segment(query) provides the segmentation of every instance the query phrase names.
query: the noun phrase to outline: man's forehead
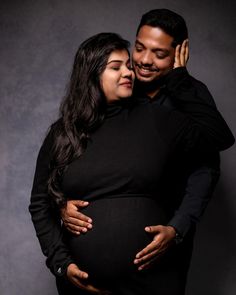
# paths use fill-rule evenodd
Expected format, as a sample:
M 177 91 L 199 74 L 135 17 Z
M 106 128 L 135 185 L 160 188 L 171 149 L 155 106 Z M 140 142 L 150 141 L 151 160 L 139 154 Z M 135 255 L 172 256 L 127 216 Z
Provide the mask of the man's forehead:
M 145 46 L 152 47 L 164 48 L 169 47 L 171 46 L 173 41 L 173 37 L 172 37 L 161 29 L 162 28 L 156 27 L 151 27 L 146 25 L 142 27 L 141 27 L 136 37 L 135 43 L 137 44 L 141 44 Z

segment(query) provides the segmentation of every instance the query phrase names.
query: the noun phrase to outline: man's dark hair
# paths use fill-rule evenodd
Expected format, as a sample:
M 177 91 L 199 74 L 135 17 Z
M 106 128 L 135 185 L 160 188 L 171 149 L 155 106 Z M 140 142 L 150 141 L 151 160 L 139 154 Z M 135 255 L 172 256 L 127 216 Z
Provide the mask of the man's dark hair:
M 172 11 L 167 9 L 156 9 L 150 11 L 146 13 L 142 16 L 141 21 L 138 27 L 136 35 L 137 36 L 141 27 L 145 25 L 153 27 L 157 27 L 161 29 L 166 33 L 174 38 L 172 45 L 175 48 L 178 44 L 182 44 L 183 41 L 188 38 L 188 31 L 185 20 L 184 21 L 183 17 Z

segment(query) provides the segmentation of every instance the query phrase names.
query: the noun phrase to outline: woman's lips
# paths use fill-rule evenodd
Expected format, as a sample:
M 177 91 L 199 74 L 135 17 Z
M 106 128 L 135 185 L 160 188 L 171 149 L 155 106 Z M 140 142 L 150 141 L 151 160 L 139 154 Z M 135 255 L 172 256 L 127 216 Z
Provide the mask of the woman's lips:
M 127 82 L 120 83 L 120 86 L 123 86 L 128 88 L 132 88 L 133 83 L 131 81 L 127 81 Z

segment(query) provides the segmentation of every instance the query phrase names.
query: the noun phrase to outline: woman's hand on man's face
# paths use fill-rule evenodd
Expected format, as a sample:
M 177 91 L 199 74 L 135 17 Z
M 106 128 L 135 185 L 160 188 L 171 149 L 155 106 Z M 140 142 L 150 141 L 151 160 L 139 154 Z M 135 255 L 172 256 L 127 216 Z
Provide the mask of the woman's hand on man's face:
M 85 233 L 90 229 L 92 228 L 92 219 L 78 211 L 82 208 L 86 207 L 90 203 L 80 200 L 68 200 L 66 206 L 61 209 L 61 217 L 64 224 L 67 229 L 68 230 L 73 233 L 77 235 L 81 233 Z

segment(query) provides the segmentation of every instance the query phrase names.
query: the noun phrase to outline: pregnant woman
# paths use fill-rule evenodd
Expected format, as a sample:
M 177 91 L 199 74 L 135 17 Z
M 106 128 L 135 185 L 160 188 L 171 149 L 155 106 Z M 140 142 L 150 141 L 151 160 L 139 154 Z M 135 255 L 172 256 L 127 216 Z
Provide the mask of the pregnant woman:
M 139 104 L 132 96 L 134 74 L 131 68 L 127 42 L 114 33 L 101 33 L 90 38 L 81 44 L 76 55 L 67 95 L 61 105 L 59 119 L 52 125 L 39 153 L 31 197 L 30 212 L 43 252 L 47 257 L 47 265 L 57 277 L 58 294 L 78 294 L 101 293 L 97 288 L 107 290 L 116 295 L 157 294 L 182 294 L 185 280 L 181 270 L 181 262 L 184 255 L 189 255 L 181 245 L 175 245 L 149 270 L 139 272 L 133 263 L 136 253 L 147 245 L 152 239 L 144 230 L 145 225 L 156 224 L 167 224 L 169 218 L 164 195 L 161 186 L 161 177 L 170 157 L 179 150 L 195 152 L 214 149 L 214 136 L 206 125 L 202 126 L 180 113 L 149 104 Z M 66 231 L 61 224 L 59 211 L 69 199 L 82 199 L 91 203 L 83 212 L 93 219 L 93 229 L 86 235 L 75 236 Z M 74 274 L 77 272 L 82 278 L 87 272 L 89 276 L 86 285 Z M 202 108 L 209 112 L 209 118 L 215 117 L 210 114 L 216 111 L 203 104 Z M 216 118 L 215 126 L 221 128 Z M 170 234 L 176 234 L 170 226 Z M 210 134 L 211 141 L 206 138 Z

